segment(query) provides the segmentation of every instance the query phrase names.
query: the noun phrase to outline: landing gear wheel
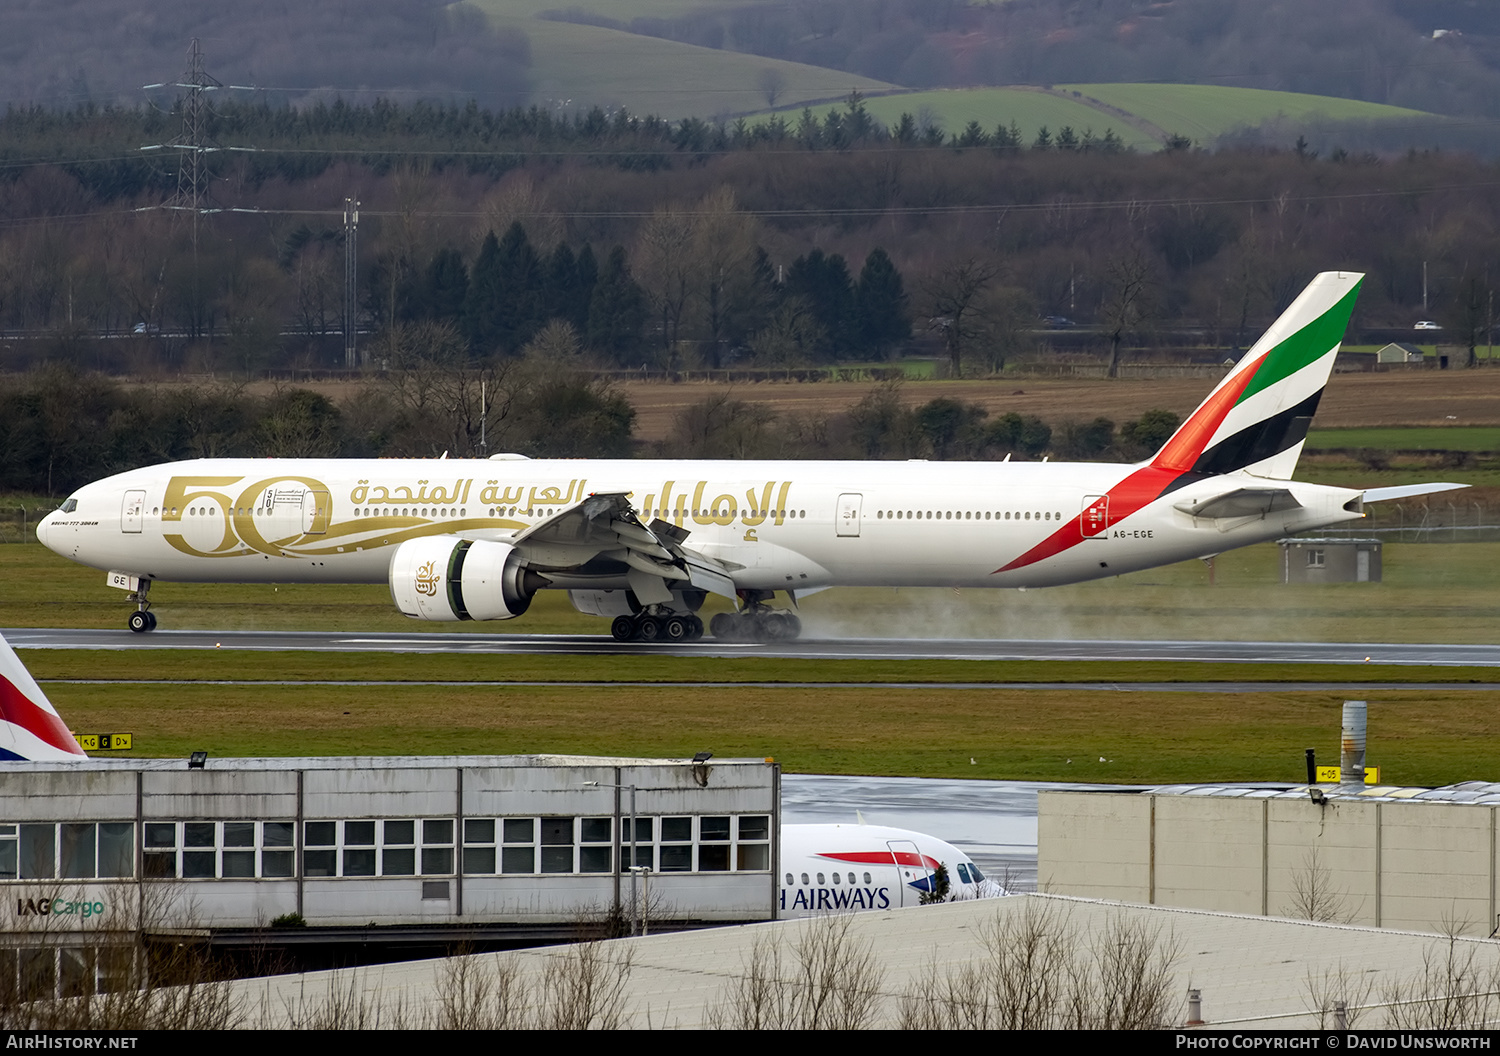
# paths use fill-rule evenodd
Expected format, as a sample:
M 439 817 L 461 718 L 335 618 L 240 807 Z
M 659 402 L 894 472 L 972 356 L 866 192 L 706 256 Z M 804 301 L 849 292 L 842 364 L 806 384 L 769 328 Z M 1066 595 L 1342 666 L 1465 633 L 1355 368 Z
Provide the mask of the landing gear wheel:
M 637 630 L 637 635 L 640 641 L 653 642 L 663 637 L 663 622 L 652 616 L 643 616 L 638 619 Z
M 149 612 L 139 610 L 130 614 L 128 621 L 128 625 L 130 630 L 135 633 L 144 633 L 151 629 L 152 623 Z
M 738 629 L 738 618 L 730 613 L 720 612 L 711 617 L 709 628 L 710 633 L 716 638 L 727 640 L 732 640 L 735 636 L 734 632 Z
M 687 638 L 689 634 L 689 625 L 687 620 L 679 616 L 668 616 L 661 621 L 663 636 L 668 641 L 681 641 Z
M 687 638 L 691 641 L 696 641 L 702 638 L 704 634 L 704 625 L 702 620 L 694 614 L 686 618 L 689 625 Z
M 147 611 L 146 615 L 148 622 L 147 631 L 154 631 L 157 627 L 157 619 L 154 613 Z
M 791 612 L 784 612 L 783 616 L 788 631 L 787 640 L 794 640 L 800 636 L 802 625 L 799 617 Z
M 636 637 L 636 620 L 630 616 L 622 615 L 615 618 L 611 626 L 611 633 L 613 638 L 618 641 L 630 641 Z

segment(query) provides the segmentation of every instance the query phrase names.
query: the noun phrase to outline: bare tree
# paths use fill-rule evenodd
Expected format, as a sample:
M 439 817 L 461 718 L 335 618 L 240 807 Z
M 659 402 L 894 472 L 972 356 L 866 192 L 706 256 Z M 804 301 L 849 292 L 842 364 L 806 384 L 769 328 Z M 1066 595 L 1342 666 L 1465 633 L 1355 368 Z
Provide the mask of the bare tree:
M 775 107 L 779 98 L 787 88 L 786 76 L 781 69 L 774 67 L 764 67 L 757 76 L 757 88 L 765 99 L 768 107 Z
M 1175 940 L 1150 925 L 1124 917 L 1112 917 L 1092 940 L 1082 942 L 1068 915 L 1047 904 L 1028 901 L 1020 911 L 1001 914 L 981 931 L 985 955 L 943 977 L 935 967 L 900 997 L 899 1025 L 904 1029 L 1159 1029 L 1171 1022 L 1175 997 L 1174 970 L 1180 952 Z
M 1124 336 L 1138 327 L 1147 316 L 1149 307 L 1149 296 L 1152 286 L 1152 270 L 1149 259 L 1143 250 L 1136 247 L 1110 261 L 1105 270 L 1105 284 L 1106 294 L 1100 310 L 1101 321 L 1110 340 L 1110 356 L 1107 373 L 1110 378 L 1118 378 L 1121 353 L 1121 346 Z
M 983 295 L 991 282 L 999 273 L 999 266 L 990 260 L 968 257 L 944 268 L 924 285 L 932 327 L 941 332 L 949 355 L 950 368 L 954 377 L 961 377 L 964 353 L 969 344 L 982 336 L 984 330 Z
M 695 284 L 694 263 L 691 251 L 694 235 L 693 216 L 680 206 L 657 207 L 641 228 L 636 257 L 638 264 L 636 277 L 660 321 L 664 366 L 674 367 L 677 343 L 685 309 Z
M 693 221 L 690 251 L 692 259 L 690 270 L 697 278 L 694 291 L 702 310 L 703 332 L 707 347 L 707 360 L 711 366 L 718 366 L 721 348 L 728 326 L 728 317 L 733 291 L 747 282 L 757 246 L 758 224 L 754 217 L 740 208 L 733 190 L 726 185 L 704 197 L 698 205 Z
M 791 964 L 783 956 L 780 938 L 767 936 L 757 940 L 743 971 L 730 985 L 722 1003 L 709 1011 L 709 1024 L 719 1029 L 800 1030 L 859 1030 L 872 1026 L 881 1001 L 884 973 L 868 941 L 855 938 L 851 933 L 853 917 L 844 915 L 822 917 L 808 923 L 791 949 Z
M 1343 1005 L 1343 1027 L 1354 1028 L 1367 1009 L 1369 998 L 1374 986 L 1374 970 L 1351 969 L 1341 962 L 1336 969 L 1325 970 L 1321 976 L 1315 976 L 1309 968 L 1305 985 L 1310 1010 L 1319 1016 L 1319 1029 L 1330 1029 L 1340 1025 L 1333 1021 L 1339 1006 Z
M 1450 931 L 1443 944 L 1430 947 L 1424 952 L 1422 972 L 1417 978 L 1394 983 L 1382 989 L 1382 1003 L 1387 1006 L 1386 1029 L 1419 1030 L 1468 1030 L 1491 1027 L 1500 1009 L 1500 964 L 1493 945 L 1461 940 L 1456 931 Z
M 1285 915 L 1293 918 L 1328 923 L 1350 923 L 1356 918 L 1360 906 L 1351 907 L 1347 893 L 1333 885 L 1331 874 L 1321 861 L 1319 849 L 1311 848 L 1304 856 L 1302 868 L 1291 875 L 1293 890 L 1290 901 L 1284 911 Z

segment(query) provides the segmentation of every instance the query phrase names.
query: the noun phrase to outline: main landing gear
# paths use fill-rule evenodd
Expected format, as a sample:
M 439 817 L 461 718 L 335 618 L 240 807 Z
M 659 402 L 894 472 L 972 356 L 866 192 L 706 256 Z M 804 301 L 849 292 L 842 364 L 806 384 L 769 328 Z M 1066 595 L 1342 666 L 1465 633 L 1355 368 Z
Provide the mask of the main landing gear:
M 697 615 L 676 613 L 654 614 L 643 612 L 635 615 L 622 615 L 615 618 L 611 628 L 612 637 L 618 641 L 669 642 L 696 641 L 704 635 L 704 623 Z
M 800 619 L 793 613 L 781 610 L 773 610 L 764 606 L 735 613 L 718 613 L 710 620 L 710 631 L 716 638 L 727 641 L 766 642 L 790 641 L 800 636 L 801 626 Z
M 745 605 L 739 612 L 716 614 L 710 622 L 710 629 L 715 637 L 726 641 L 775 642 L 795 640 L 801 633 L 801 621 L 793 612 L 772 609 L 766 603 L 774 596 L 774 592 L 766 590 L 747 591 L 739 593 Z
M 138 605 L 137 611 L 131 613 L 128 619 L 128 628 L 135 633 L 143 633 L 155 630 L 157 626 L 157 617 L 149 611 L 150 604 L 148 598 L 150 580 L 142 578 L 137 591 L 128 595 L 127 600 L 135 601 Z

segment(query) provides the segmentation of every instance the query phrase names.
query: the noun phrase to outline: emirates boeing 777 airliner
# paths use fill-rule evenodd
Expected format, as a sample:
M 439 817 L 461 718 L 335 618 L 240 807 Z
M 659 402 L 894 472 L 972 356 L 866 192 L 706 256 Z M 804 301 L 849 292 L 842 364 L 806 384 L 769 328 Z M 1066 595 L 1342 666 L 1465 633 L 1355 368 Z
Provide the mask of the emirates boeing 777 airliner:
M 697 612 L 710 592 L 735 600 L 736 612 L 717 615 L 709 628 L 719 638 L 795 638 L 798 617 L 767 605 L 780 590 L 789 597 L 835 586 L 1027 587 L 1070 583 L 1143 569 L 1360 519 L 1365 503 L 1462 487 L 1439 483 L 1364 490 L 1315 485 L 1290 480 L 1347 326 L 1362 275 L 1330 272 L 1318 275 L 1152 459 L 1135 465 L 1051 462 L 546 460 L 500 455 L 484 460 L 211 459 L 173 463 L 121 473 L 82 488 L 39 524 L 38 536 L 54 552 L 101 570 L 138 605 L 128 621 L 135 632 L 155 627 L 147 594 L 153 581 L 388 583 L 397 608 L 412 618 L 440 621 L 509 619 L 523 615 L 538 590 L 565 589 L 579 611 L 610 618 L 616 639 L 679 640 L 702 636 Z

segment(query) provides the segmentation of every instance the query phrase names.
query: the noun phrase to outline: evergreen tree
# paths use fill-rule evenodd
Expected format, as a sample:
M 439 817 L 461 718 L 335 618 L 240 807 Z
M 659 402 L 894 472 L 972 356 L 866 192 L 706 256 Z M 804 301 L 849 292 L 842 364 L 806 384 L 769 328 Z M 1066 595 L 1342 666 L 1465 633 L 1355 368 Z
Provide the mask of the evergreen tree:
M 462 318 L 469 287 L 469 273 L 458 250 L 449 247 L 439 251 L 431 261 L 424 278 L 424 292 L 423 317 L 440 321 L 455 322 Z
M 585 243 L 576 258 L 576 285 L 574 302 L 568 306 L 567 319 L 573 324 L 576 331 L 581 334 L 587 333 L 591 301 L 599 276 L 598 266 L 591 244 Z
M 824 359 L 834 359 L 850 350 L 854 343 L 854 289 L 844 258 L 837 254 L 828 257 L 816 249 L 804 257 L 799 257 L 786 272 L 783 295 L 789 298 L 801 297 L 809 306 L 824 336 L 819 352 Z
M 624 247 L 617 245 L 612 249 L 595 286 L 590 304 L 587 334 L 588 343 L 595 351 L 623 365 L 636 366 L 641 360 L 642 335 L 647 313 L 646 300 L 643 292 L 631 277 Z
M 472 350 L 486 356 L 499 345 L 502 326 L 502 301 L 505 293 L 500 263 L 499 242 L 491 230 L 484 240 L 472 271 L 463 310 L 463 329 Z
M 861 273 L 856 293 L 856 317 L 862 350 L 883 355 L 896 345 L 912 337 L 907 299 L 900 273 L 882 248 L 876 247 L 867 257 Z
M 578 279 L 576 258 L 567 243 L 559 242 L 547 263 L 543 299 L 544 309 L 543 314 L 546 319 L 564 319 L 571 322 L 569 311 L 578 298 Z
M 514 221 L 496 248 L 494 268 L 495 282 L 488 294 L 494 298 L 492 346 L 509 355 L 515 355 L 544 323 L 543 285 L 541 264 L 521 224 Z

